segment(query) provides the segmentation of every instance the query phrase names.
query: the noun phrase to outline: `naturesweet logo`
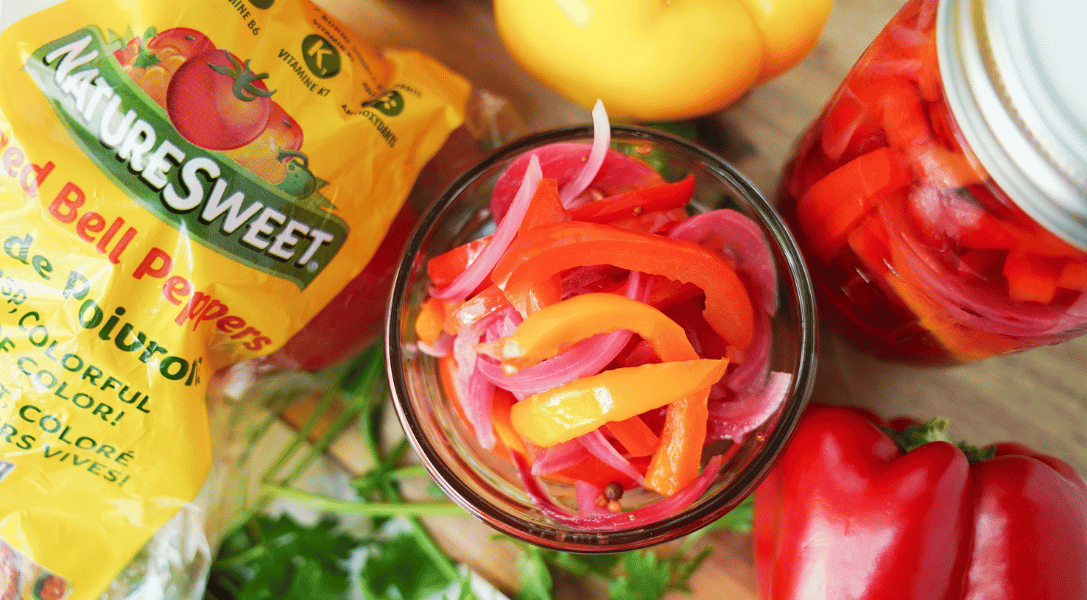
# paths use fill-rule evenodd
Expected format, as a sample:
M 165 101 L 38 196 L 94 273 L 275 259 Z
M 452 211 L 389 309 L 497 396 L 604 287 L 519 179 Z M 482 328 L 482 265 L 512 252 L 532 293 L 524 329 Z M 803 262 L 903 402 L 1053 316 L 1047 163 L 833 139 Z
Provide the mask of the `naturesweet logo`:
M 251 62 L 215 46 L 201 32 L 183 28 L 146 32 L 141 36 L 112 36 L 108 43 L 97 28 L 87 27 L 47 44 L 33 53 L 25 68 L 50 101 L 55 112 L 85 153 L 137 202 L 174 227 L 217 252 L 259 270 L 292 281 L 302 289 L 317 276 L 341 248 L 348 235 L 347 223 L 327 210 L 335 207 L 318 191 L 326 183 L 312 174 L 304 151 L 302 128 L 274 99 L 275 90 L 267 87 L 267 74 L 255 72 Z M 334 66 L 328 54 L 318 54 L 326 67 Z

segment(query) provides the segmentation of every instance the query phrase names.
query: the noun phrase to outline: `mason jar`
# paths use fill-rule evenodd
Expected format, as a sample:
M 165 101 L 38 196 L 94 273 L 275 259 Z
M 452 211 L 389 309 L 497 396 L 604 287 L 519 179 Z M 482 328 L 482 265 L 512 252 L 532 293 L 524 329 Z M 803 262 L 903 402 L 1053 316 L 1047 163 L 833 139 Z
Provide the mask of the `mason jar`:
M 868 47 L 799 143 L 783 174 L 779 209 L 794 231 L 809 266 L 822 313 L 847 340 L 876 356 L 915 363 L 955 364 L 1061 342 L 1087 330 L 1087 65 L 1082 24 L 1087 22 L 1087 3 L 1080 0 L 909 0 Z

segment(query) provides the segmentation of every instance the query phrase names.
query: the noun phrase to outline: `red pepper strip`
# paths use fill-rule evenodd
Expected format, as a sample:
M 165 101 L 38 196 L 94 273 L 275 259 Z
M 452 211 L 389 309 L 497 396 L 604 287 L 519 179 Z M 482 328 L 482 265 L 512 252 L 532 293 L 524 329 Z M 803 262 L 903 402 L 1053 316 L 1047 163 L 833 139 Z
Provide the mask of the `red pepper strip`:
M 911 161 L 916 165 L 919 172 L 920 179 L 943 190 L 952 190 L 984 182 L 984 176 L 981 170 L 975 167 L 963 153 L 946 148 L 938 144 L 934 144 L 926 148 L 914 149 L 911 154 Z
M 586 482 L 601 488 L 612 482 L 619 483 L 626 490 L 639 486 L 629 475 L 614 468 L 595 456 L 588 454 L 583 460 L 574 465 L 560 469 L 552 473 L 541 475 L 541 478 L 572 484 L 578 481 Z M 648 464 L 648 459 L 641 457 L 633 457 L 629 462 L 640 472 L 644 472 Z
M 454 335 L 470 325 L 503 308 L 508 307 L 509 303 L 502 291 L 497 286 L 492 284 L 458 305 L 447 314 L 441 327 L 447 333 Z
M 889 147 L 884 147 L 850 161 L 816 182 L 797 202 L 797 218 L 809 247 L 818 259 L 828 263 L 844 244 L 848 233 L 864 215 L 884 201 L 892 192 L 907 187 L 911 182 L 910 173 L 895 150 Z
M 754 325 L 752 304 L 745 287 L 731 267 L 717 254 L 692 243 L 660 236 L 625 230 L 607 225 L 573 221 L 566 223 L 538 228 L 518 238 L 495 267 L 490 278 L 512 299 L 522 297 L 530 288 L 571 267 L 606 264 L 698 285 L 706 294 L 705 318 L 717 334 L 742 353 L 751 341 Z
M 1039 226 L 1025 223 L 1021 226 L 998 218 L 989 213 L 983 213 L 973 226 L 964 229 L 955 236 L 960 245 L 970 248 L 981 249 L 1010 249 L 1017 248 L 1039 256 L 1068 258 L 1082 260 L 1086 253 Z
M 476 259 L 493 237 L 489 235 L 461 245 L 430 259 L 427 264 L 428 277 L 435 288 L 442 288 L 448 285 Z
M 627 419 L 609 423 L 605 425 L 605 429 L 619 442 L 631 457 L 649 456 L 658 448 L 660 440 L 638 415 Z
M 1062 288 L 1074 290 L 1087 290 L 1087 263 L 1070 261 L 1065 264 L 1059 277 L 1057 283 Z
M 1044 303 L 1049 304 L 1055 298 L 1062 266 L 1053 259 L 1047 259 L 1018 250 L 1011 250 L 1004 261 L 1002 273 L 1008 284 L 1009 297 L 1015 300 Z
M 622 218 L 610 221 L 609 224 L 628 230 L 665 235 L 680 222 L 689 216 L 684 207 L 667 210 L 646 212 L 634 217 Z
M 924 104 L 916 87 L 908 82 L 900 80 L 896 80 L 883 91 L 881 118 L 884 132 L 891 146 L 906 154 L 915 147 L 929 147 L 935 145 L 935 139 Z
M 657 309 L 621 295 L 602 293 L 588 293 L 573 297 L 548 307 L 525 319 L 511 335 L 493 342 L 477 345 L 477 351 L 502 359 L 504 367 L 525 368 L 558 354 L 580 341 L 596 335 L 626 329 L 642 337 L 664 364 L 699 358 L 683 328 Z M 708 386 L 697 388 L 672 402 L 654 405 L 646 404 L 634 413 L 623 407 L 623 417 L 601 419 L 596 425 L 623 420 L 668 403 L 668 408 L 660 445 L 655 449 L 646 477 L 647 487 L 670 496 L 696 477 L 705 440 L 708 414 L 707 403 Z M 561 422 L 580 409 L 562 405 L 553 409 L 541 407 L 535 410 L 535 430 L 546 428 L 541 422 Z M 572 384 L 598 377 L 603 385 L 619 381 L 621 368 L 578 380 Z M 518 430 L 538 445 L 543 438 Z M 662 385 L 648 379 L 643 383 L 649 389 Z M 616 395 L 613 404 L 632 401 Z M 580 387 L 580 393 L 590 396 L 595 392 Z M 550 414 L 553 410 L 566 411 L 565 415 Z M 550 433 L 537 435 L 563 435 L 552 429 Z M 586 397 L 587 407 L 593 400 Z
M 1020 239 L 1004 221 L 998 219 L 988 212 L 981 214 L 977 221 L 968 227 L 964 226 L 956 235 L 956 240 L 961 246 L 974 249 L 1010 249 L 1019 245 Z
M 819 143 L 824 154 L 832 160 L 836 161 L 842 158 L 852 141 L 864 139 L 876 133 L 880 127 L 880 104 L 877 96 L 873 96 L 872 91 L 880 86 L 852 79 L 836 95 L 829 107 L 826 115 L 821 124 Z
M 571 209 L 570 214 L 574 220 L 601 223 L 605 223 L 621 218 L 636 217 L 645 212 L 664 210 L 683 207 L 690 201 L 694 187 L 694 175 L 689 175 L 679 182 L 662 184 L 600 199 Z
M 561 203 L 557 183 L 554 179 L 544 178 L 540 182 L 531 200 L 526 213 L 518 230 L 519 234 L 537 227 L 571 220 L 571 215 Z

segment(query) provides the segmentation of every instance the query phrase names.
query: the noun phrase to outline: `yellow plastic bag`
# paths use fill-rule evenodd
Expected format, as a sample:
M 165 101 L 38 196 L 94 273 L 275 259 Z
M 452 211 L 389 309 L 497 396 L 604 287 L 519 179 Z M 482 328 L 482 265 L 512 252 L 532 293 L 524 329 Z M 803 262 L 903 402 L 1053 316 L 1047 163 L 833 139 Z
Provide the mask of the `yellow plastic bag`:
M 161 524 L 198 492 L 207 474 L 211 453 L 204 391 L 211 374 L 232 363 L 269 353 L 279 347 L 366 265 L 421 168 L 462 120 L 469 84 L 421 53 L 379 50 L 306 0 L 199 0 L 179 1 L 69 0 L 18 21 L 0 36 L 0 598 L 95 598 Z

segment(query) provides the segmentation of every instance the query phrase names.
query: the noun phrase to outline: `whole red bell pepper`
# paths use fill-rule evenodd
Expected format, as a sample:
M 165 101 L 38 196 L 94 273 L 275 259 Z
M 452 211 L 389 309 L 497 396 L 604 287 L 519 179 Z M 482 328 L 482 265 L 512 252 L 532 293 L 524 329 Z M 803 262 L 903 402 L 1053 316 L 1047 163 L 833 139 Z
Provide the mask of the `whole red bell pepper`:
M 777 600 L 866 599 L 1087 600 L 1087 484 L 1068 464 L 1017 444 L 1000 444 L 980 449 L 939 441 L 944 424 L 937 420 L 921 426 L 901 419 L 887 423 L 860 409 L 814 405 L 807 410 L 781 460 L 755 492 L 753 542 L 760 597 Z

